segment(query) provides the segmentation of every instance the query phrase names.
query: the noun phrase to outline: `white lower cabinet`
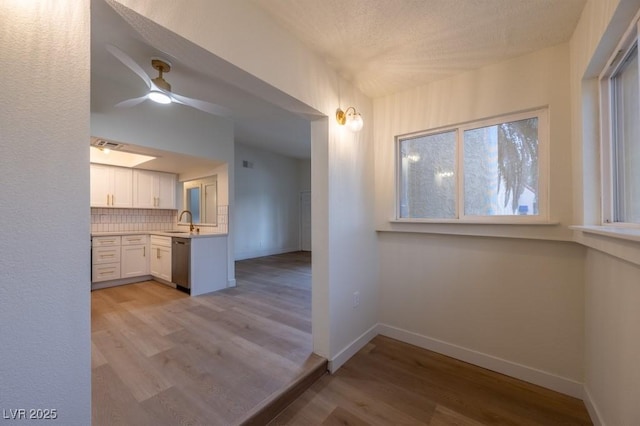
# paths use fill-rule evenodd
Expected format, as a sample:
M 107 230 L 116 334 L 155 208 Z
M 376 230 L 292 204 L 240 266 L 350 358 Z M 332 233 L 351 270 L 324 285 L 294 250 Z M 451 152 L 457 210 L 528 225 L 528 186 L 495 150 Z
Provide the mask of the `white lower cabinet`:
M 121 278 L 127 278 L 141 276 L 149 274 L 149 260 L 148 235 L 127 235 L 122 236 L 121 259 Z
M 92 282 L 95 283 L 113 280 L 132 278 L 140 276 L 149 275 L 149 239 L 148 235 L 124 235 L 122 236 L 104 236 L 92 238 Z
M 111 236 L 109 237 L 96 237 L 92 238 L 92 282 L 101 282 L 120 278 L 121 270 L 121 236 Z
M 150 264 L 150 274 L 155 277 L 171 283 L 172 276 L 171 265 L 172 261 L 171 244 L 171 237 L 156 236 L 152 234 L 151 239 L 151 250 L 149 266 Z
M 118 279 L 120 278 L 121 272 L 120 263 L 113 263 L 109 264 L 102 264 L 92 265 L 92 282 L 99 282 L 111 280 Z

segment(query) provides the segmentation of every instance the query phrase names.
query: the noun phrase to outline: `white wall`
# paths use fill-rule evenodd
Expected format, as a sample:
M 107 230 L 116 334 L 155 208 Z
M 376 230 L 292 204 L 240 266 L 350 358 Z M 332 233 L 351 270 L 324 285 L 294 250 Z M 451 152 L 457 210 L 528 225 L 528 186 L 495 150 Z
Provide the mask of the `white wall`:
M 637 363 L 640 358 L 640 318 L 638 307 L 640 303 L 640 267 L 638 254 L 640 247 L 637 242 L 620 240 L 576 231 L 576 240 L 588 246 L 585 264 L 585 348 L 584 399 L 595 425 L 623 425 L 640 424 L 640 368 Z M 588 2 L 571 42 L 571 64 L 573 120 L 573 162 L 581 167 L 575 169 L 574 182 L 575 224 L 600 225 L 600 182 L 598 86 L 597 76 L 603 70 L 621 37 L 640 8 L 640 0 L 593 0 Z
M 299 191 L 311 191 L 311 161 L 304 159 L 298 159 L 298 173 Z
M 375 100 L 376 192 L 376 227 L 387 232 L 379 233 L 380 277 L 380 313 L 383 332 L 475 363 L 574 395 L 581 396 L 583 345 L 583 247 L 561 241 L 572 239 L 568 225 L 572 224 L 571 153 L 569 45 L 563 44 L 397 94 Z M 418 224 L 396 224 L 388 222 L 394 215 L 394 136 L 533 108 L 548 106 L 550 117 L 550 181 L 551 218 L 556 224 L 547 226 Z
M 364 343 L 359 337 L 376 324 L 377 278 L 375 238 L 373 222 L 373 162 L 371 122 L 373 118 L 370 101 L 337 76 L 322 59 L 309 52 L 301 43 L 275 24 L 264 12 L 248 2 L 215 1 L 198 3 L 198 7 L 185 8 L 172 0 L 162 0 L 151 2 L 136 0 L 109 0 L 142 31 L 147 41 L 165 46 L 185 45 L 191 41 L 216 56 L 216 66 L 227 71 L 225 79 L 282 107 L 299 113 L 301 107 L 318 118 L 311 125 L 312 156 L 313 226 L 313 327 L 314 351 L 336 362 L 331 364 L 336 368 L 344 359 L 345 348 L 351 350 Z M 357 135 L 350 134 L 334 121 L 336 107 L 356 105 L 365 119 L 365 129 Z M 352 293 L 356 287 L 361 294 L 360 309 L 351 308 Z M 178 41 L 156 27 L 161 26 L 184 38 Z M 337 96 L 339 83 L 341 97 Z
M 299 160 L 236 143 L 235 148 L 235 212 L 233 224 L 235 231 L 235 259 L 238 260 L 283 253 L 299 250 Z M 250 168 L 243 167 L 243 160 L 252 164 Z
M 639 283 L 640 267 L 594 250 L 589 249 L 587 257 L 586 268 L 586 329 L 585 384 L 586 396 L 594 408 L 601 424 L 612 425 L 640 425 L 640 410 L 638 403 L 640 396 L 640 341 L 640 287 Z
M 0 243 L 0 338 L 2 342 L 0 369 L 0 409 L 56 409 L 58 420 L 45 423 L 84 426 L 91 422 L 90 362 L 89 161 L 89 2 L 85 0 L 4 1 L 0 2 L 1 27 L 0 32 L 0 66 L 3 71 L 0 86 L 3 101 L 0 107 L 0 168 L 3 174 L 0 189 L 2 236 Z
M 534 240 L 419 234 L 382 233 L 379 238 L 381 282 L 380 322 L 388 327 L 383 327 L 383 333 L 492 369 L 580 397 L 581 393 L 583 354 L 583 248 L 576 244 Z

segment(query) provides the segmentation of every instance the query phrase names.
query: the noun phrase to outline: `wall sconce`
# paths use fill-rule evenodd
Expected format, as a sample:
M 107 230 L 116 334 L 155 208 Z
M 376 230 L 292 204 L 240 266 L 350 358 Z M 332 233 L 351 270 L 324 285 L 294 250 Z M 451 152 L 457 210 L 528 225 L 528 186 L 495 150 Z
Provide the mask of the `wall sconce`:
M 363 126 L 363 120 L 361 114 L 357 112 L 354 107 L 348 107 L 344 112 L 340 107 L 336 111 L 336 119 L 339 125 L 347 125 L 349 129 L 355 132 L 360 131 Z

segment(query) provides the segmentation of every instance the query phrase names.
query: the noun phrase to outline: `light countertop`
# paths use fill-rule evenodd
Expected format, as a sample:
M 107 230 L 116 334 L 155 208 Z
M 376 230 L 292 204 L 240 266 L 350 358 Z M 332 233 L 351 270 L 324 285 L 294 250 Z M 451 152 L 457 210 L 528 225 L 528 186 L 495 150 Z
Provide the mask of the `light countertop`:
M 203 238 L 222 237 L 226 237 L 228 233 L 192 233 L 180 231 L 174 231 L 161 230 L 157 231 L 124 231 L 102 232 L 92 232 L 91 237 L 110 236 L 137 235 L 155 235 L 171 237 L 188 238 Z

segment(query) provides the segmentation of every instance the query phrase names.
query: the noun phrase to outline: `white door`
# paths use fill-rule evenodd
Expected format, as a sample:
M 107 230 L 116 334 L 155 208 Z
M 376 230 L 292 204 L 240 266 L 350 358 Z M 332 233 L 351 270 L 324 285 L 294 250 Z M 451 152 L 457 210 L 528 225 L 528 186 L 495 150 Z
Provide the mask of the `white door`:
M 300 249 L 303 251 L 311 251 L 311 191 L 304 191 L 300 193 Z

